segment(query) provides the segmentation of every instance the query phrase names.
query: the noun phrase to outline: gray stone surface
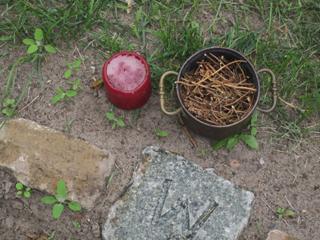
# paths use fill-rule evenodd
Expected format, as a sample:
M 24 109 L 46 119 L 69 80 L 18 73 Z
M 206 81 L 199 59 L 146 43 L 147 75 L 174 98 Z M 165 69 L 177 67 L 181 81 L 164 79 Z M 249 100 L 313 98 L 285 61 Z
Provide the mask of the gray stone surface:
M 0 169 L 4 170 L 11 173 L 16 177 L 18 182 L 33 189 L 45 191 L 55 196 L 58 183 L 61 179 L 65 181 L 67 190 L 68 199 L 72 201 L 77 202 L 84 208 L 88 210 L 92 209 L 100 195 L 102 189 L 106 183 L 106 178 L 110 176 L 112 172 L 114 164 L 114 157 L 107 150 L 101 149 L 88 142 L 74 138 L 61 132 L 40 125 L 34 122 L 23 119 L 9 120 L 4 127 L 0 130 Z
M 158 240 L 165 239 L 192 239 L 225 240 L 237 239 L 246 226 L 250 216 L 251 207 L 254 197 L 253 193 L 240 189 L 229 181 L 223 179 L 214 174 L 204 170 L 200 166 L 189 161 L 178 155 L 166 152 L 156 147 L 148 147 L 143 152 L 144 161 L 135 172 L 133 178 L 133 183 L 124 196 L 112 206 L 102 232 L 103 238 L 107 240 L 127 240 L 154 239 Z

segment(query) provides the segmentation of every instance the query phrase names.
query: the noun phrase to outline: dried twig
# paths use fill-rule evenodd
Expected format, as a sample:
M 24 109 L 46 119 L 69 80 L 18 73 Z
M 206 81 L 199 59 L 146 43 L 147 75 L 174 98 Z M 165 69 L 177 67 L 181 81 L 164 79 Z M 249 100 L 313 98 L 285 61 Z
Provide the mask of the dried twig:
M 255 96 L 256 90 L 254 85 L 239 64 L 247 62 L 243 60 L 237 60 L 230 62 L 222 56 L 218 57 L 210 53 L 211 56 L 205 54 L 203 60 L 197 62 L 198 66 L 193 70 L 186 73 L 177 83 L 181 85 L 181 96 L 188 111 L 200 120 L 215 125 L 224 125 L 231 124 L 244 118 L 249 113 L 253 106 L 255 101 Z
M 182 119 L 180 114 L 179 113 L 179 118 L 180 122 L 183 127 L 183 128 L 188 136 L 189 138 L 189 139 L 194 147 L 198 146 L 197 145 L 190 133 L 186 126 L 185 125 Z

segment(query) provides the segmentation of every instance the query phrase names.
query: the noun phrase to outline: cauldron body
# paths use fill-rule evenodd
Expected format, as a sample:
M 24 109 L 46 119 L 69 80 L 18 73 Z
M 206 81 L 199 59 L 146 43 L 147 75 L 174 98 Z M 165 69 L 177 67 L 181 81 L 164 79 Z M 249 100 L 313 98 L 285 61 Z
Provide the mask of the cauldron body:
M 197 63 L 203 59 L 205 54 L 211 53 L 217 57 L 221 57 L 222 56 L 230 62 L 237 60 L 245 60 L 247 63 L 240 63 L 241 67 L 245 73 L 249 78 L 254 85 L 257 90 L 255 94 L 254 104 L 252 108 L 248 114 L 241 120 L 231 124 L 227 125 L 214 125 L 206 123 L 198 119 L 189 112 L 186 108 L 181 97 L 181 84 L 176 84 L 176 91 L 178 98 L 179 103 L 182 108 L 182 113 L 181 115 L 182 119 L 189 129 L 198 134 L 207 137 L 214 139 L 222 139 L 233 136 L 240 133 L 248 124 L 257 106 L 260 95 L 260 85 L 257 73 L 255 69 L 248 59 L 242 54 L 235 50 L 227 48 L 221 47 L 210 47 L 212 48 L 207 48 L 200 51 L 191 56 L 182 66 L 178 75 L 178 81 L 185 75 L 185 73 L 197 67 Z
M 167 114 L 173 115 L 175 113 L 170 113 L 164 110 L 163 89 L 163 79 L 170 74 L 177 74 L 177 81 L 181 80 L 185 73 L 197 67 L 197 62 L 199 62 L 203 59 L 205 59 L 205 55 L 210 53 L 218 57 L 224 56 L 223 57 L 230 62 L 237 60 L 243 60 L 247 62 L 243 63 L 240 63 L 240 65 L 246 75 L 253 84 L 257 90 L 255 93 L 254 103 L 252 108 L 244 118 L 234 123 L 227 125 L 213 125 L 202 121 L 198 119 L 189 112 L 185 106 L 181 97 L 181 84 L 177 83 L 175 87 L 178 100 L 181 110 L 174 112 L 176 113 L 181 112 L 181 117 L 185 125 L 192 131 L 198 134 L 209 138 L 218 140 L 233 136 L 240 133 L 245 128 L 246 128 L 257 106 L 260 95 L 260 85 L 257 72 L 254 67 L 244 55 L 237 51 L 229 48 L 221 47 L 211 47 L 209 48 L 203 49 L 194 54 L 185 61 L 178 74 L 174 72 L 168 72 L 163 75 L 160 82 L 160 100 L 163 111 Z M 271 73 L 273 82 L 275 82 L 274 75 L 270 69 L 263 69 L 258 72 L 265 71 Z

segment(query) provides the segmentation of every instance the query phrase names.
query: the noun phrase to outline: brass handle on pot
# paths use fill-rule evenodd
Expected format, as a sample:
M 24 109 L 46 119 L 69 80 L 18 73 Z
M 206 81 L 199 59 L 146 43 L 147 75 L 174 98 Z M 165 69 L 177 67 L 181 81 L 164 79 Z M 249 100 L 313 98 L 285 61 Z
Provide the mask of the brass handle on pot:
M 180 108 L 173 112 L 169 112 L 165 109 L 164 102 L 165 102 L 164 99 L 165 92 L 164 91 L 164 80 L 167 76 L 172 74 L 174 75 L 178 75 L 178 73 L 174 71 L 166 71 L 161 77 L 159 85 L 160 90 L 159 95 L 160 93 L 160 103 L 161 109 L 165 114 L 169 115 L 173 115 L 178 114 L 181 110 L 181 108 Z
M 272 79 L 272 90 L 273 94 L 272 99 L 273 97 L 273 103 L 271 108 L 267 109 L 264 109 L 256 108 L 260 111 L 265 113 L 269 113 L 273 111 L 277 103 L 277 96 L 276 79 L 275 74 L 269 69 L 265 68 L 263 69 L 259 69 L 261 70 L 257 71 L 258 74 L 264 72 L 266 72 L 270 74 Z

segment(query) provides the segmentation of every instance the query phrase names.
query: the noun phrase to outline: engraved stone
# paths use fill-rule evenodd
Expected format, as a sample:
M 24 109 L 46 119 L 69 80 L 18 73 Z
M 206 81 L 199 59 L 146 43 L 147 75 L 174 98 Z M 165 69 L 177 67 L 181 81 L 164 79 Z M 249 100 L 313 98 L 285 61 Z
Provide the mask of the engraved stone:
M 241 233 L 245 228 L 249 220 L 252 202 L 254 197 L 253 193 L 241 189 L 230 182 L 219 177 L 210 171 L 206 171 L 198 165 L 191 162 L 178 155 L 167 152 L 157 147 L 147 147 L 143 152 L 144 161 L 134 173 L 132 184 L 124 196 L 115 203 L 110 209 L 108 217 L 102 232 L 104 240 L 129 239 L 136 240 L 186 239 L 201 240 L 199 239 L 217 240 L 238 239 Z

